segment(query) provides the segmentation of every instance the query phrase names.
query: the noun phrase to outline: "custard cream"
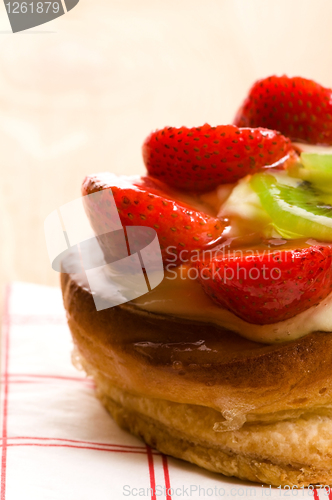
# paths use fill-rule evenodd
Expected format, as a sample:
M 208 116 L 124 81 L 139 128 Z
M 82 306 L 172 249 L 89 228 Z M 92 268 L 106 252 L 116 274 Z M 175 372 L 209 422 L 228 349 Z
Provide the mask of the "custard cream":
M 231 312 L 214 303 L 205 293 L 199 282 L 195 278 L 195 269 L 182 265 L 177 268 L 165 272 L 165 276 L 163 282 L 150 292 L 131 302 L 145 310 L 156 313 L 182 317 L 190 320 L 213 324 L 237 333 L 244 337 L 253 341 L 270 344 L 294 340 L 316 331 L 332 332 L 332 293 L 317 305 L 287 320 L 272 324 L 260 325 L 248 323 Z

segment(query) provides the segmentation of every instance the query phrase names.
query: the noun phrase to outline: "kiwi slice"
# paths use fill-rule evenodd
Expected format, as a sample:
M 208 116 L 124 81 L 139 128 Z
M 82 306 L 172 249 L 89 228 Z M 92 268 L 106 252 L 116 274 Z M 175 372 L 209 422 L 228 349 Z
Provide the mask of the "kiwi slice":
M 330 193 L 332 194 L 332 154 L 301 153 L 301 163 L 296 163 L 289 168 L 289 175 L 298 178 L 309 181 L 323 192 Z
M 332 204 L 329 203 L 325 196 L 320 194 L 310 183 L 306 181 L 302 182 L 296 187 L 280 183 L 272 174 L 258 173 L 251 178 L 251 185 L 259 197 L 262 205 L 265 210 L 272 219 L 272 223 L 277 232 L 283 237 L 289 239 L 308 237 L 323 241 L 332 241 Z

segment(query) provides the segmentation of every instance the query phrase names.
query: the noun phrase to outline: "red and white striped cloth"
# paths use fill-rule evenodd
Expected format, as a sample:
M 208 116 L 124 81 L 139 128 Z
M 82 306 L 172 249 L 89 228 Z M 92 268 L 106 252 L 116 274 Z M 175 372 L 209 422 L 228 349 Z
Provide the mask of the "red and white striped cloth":
M 129 434 L 119 429 L 94 395 L 93 382 L 71 365 L 72 340 L 67 325 L 59 289 L 21 283 L 16 283 L 7 288 L 2 332 L 1 413 L 1 500 L 117 500 L 136 497 L 154 500 L 192 499 L 234 497 L 260 497 L 279 498 L 293 494 L 286 489 L 271 489 L 210 473 L 190 464 L 166 457 L 151 449 Z M 300 498 L 313 498 L 312 493 L 300 489 L 296 495 Z M 314 498 L 329 498 L 322 492 L 315 491 Z

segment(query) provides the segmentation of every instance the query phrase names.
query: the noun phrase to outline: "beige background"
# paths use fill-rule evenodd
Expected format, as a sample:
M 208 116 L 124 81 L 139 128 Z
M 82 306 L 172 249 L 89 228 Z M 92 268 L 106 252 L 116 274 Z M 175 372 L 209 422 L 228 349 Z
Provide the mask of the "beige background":
M 253 80 L 275 73 L 310 77 L 332 88 L 332 0 L 80 0 L 78 6 L 65 16 L 26 33 L 11 34 L 3 4 L 0 5 L 0 232 L 0 283 L 17 280 L 56 285 L 59 277 L 50 267 L 43 234 L 43 220 L 53 209 L 79 196 L 81 181 L 86 174 L 106 170 L 124 174 L 144 172 L 140 148 L 145 137 L 152 129 L 169 125 L 199 125 L 205 123 L 218 124 L 230 122 Z

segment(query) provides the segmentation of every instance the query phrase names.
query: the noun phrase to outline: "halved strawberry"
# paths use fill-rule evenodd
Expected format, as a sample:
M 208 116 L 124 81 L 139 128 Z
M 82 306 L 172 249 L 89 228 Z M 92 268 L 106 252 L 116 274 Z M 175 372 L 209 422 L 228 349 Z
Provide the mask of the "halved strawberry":
M 169 185 L 184 190 L 202 192 L 214 189 L 218 184 L 231 183 L 245 176 L 256 172 L 263 167 L 283 162 L 288 156 L 292 148 L 290 141 L 275 131 L 263 129 L 239 128 L 233 125 L 222 125 L 214 127 L 206 124 L 201 127 L 193 128 L 182 127 L 178 128 L 168 127 L 154 132 L 148 136 L 143 145 L 143 158 L 149 174 L 154 177 L 160 179 Z
M 105 225 L 109 224 L 111 213 L 111 199 L 113 195 L 122 226 L 146 226 L 155 229 L 158 235 L 164 262 L 178 262 L 179 251 L 186 250 L 186 258 L 194 250 L 200 249 L 212 244 L 220 237 L 224 227 L 219 219 L 194 209 L 188 204 L 181 200 L 181 194 L 171 190 L 168 186 L 157 180 L 149 177 L 138 177 L 132 178 L 121 177 L 108 173 L 85 177 L 82 187 L 83 196 L 99 191 L 103 191 L 103 195 L 96 206 L 92 197 L 88 197 L 85 201 L 85 206 L 92 226 L 97 235 L 103 233 Z M 107 246 L 107 238 L 101 238 L 102 246 Z
M 273 76 L 257 81 L 250 90 L 248 96 L 239 110 L 233 123 L 240 127 L 265 127 L 275 129 L 294 140 L 315 144 L 332 145 L 332 90 L 324 87 L 311 80 L 300 77 L 294 77 L 290 78 L 284 75 L 280 77 Z
M 226 255 L 221 251 L 212 253 L 203 252 L 201 260 L 197 264 L 199 271 L 198 278 L 205 291 L 214 301 L 232 312 L 249 323 L 262 324 L 275 323 L 292 317 L 319 303 L 332 291 L 332 247 L 314 245 L 302 249 L 273 251 L 269 249 L 256 253 L 238 250 Z

